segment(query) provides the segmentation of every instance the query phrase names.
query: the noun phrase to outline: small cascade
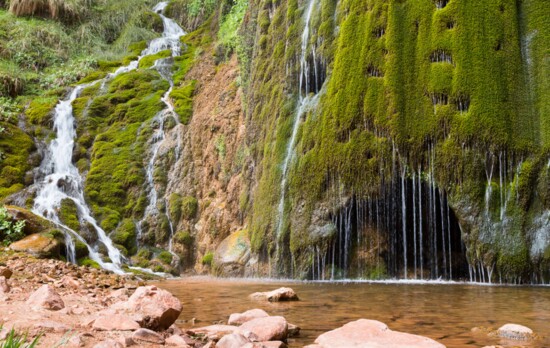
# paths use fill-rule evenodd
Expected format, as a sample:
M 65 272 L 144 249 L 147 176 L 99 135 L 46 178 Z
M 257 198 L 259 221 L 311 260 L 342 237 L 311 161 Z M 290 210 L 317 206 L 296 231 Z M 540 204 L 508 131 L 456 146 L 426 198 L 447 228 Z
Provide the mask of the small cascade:
M 171 146 L 166 143 L 171 140 L 167 135 L 168 131 L 164 128 L 167 120 L 172 119 L 176 121 L 176 127 L 179 123 L 179 118 L 170 100 L 170 95 L 174 87 L 172 72 L 174 57 L 181 54 L 181 48 L 180 37 L 186 34 L 174 21 L 166 17 L 162 13 L 167 6 L 167 2 L 161 2 L 154 9 L 162 18 L 164 25 L 164 31 L 162 37 L 153 40 L 143 54 L 147 55 L 168 49 L 172 50 L 172 56 L 168 58 L 158 59 L 153 66 L 165 80 L 169 82 L 170 86 L 169 90 L 163 96 L 162 100 L 166 107 L 154 117 L 151 123 L 157 127 L 154 131 L 149 141 L 151 154 L 146 166 L 146 182 L 148 193 L 148 203 L 142 220 L 138 222 L 138 245 L 142 236 L 144 222 L 150 218 L 161 213 L 158 208 L 159 198 L 159 193 L 155 184 L 154 172 L 159 155 L 159 150 L 164 146 Z M 168 245 L 168 250 L 176 259 L 180 259 L 173 251 L 173 245 L 174 227 L 169 212 L 169 207 L 168 200 L 164 199 L 165 213 L 170 229 L 170 235 Z M 179 154 L 182 146 L 181 139 L 181 135 L 178 131 L 176 134 L 177 138 L 175 149 L 176 155 L 176 163 L 168 170 L 172 170 L 180 159 Z
M 82 90 L 94 84 L 81 85 L 75 88 L 67 99 L 59 103 L 55 108 L 54 125 L 56 132 L 56 138 L 51 141 L 48 152 L 41 166 L 41 174 L 45 176 L 40 184 L 33 208 L 33 212 L 53 222 L 62 228 L 66 236 L 67 258 L 70 262 L 76 262 L 75 249 L 73 237 L 78 239 L 88 247 L 90 257 L 104 268 L 117 273 L 123 273 L 120 267 L 123 257 L 104 231 L 92 216 L 84 198 L 83 187 L 83 179 L 78 170 L 72 162 L 72 157 L 76 133 L 74 123 L 72 103 L 79 95 Z M 80 219 L 90 224 L 96 231 L 100 242 L 104 244 L 107 249 L 110 262 L 104 262 L 95 249 L 93 248 L 82 238 L 77 233 L 61 223 L 58 213 L 61 203 L 65 198 L 73 201 L 77 207 Z
M 284 208 L 286 195 L 288 174 L 290 163 L 293 157 L 297 134 L 303 116 L 317 105 L 318 98 L 318 94 L 309 95 L 311 93 L 317 93 L 320 88 L 315 87 L 318 81 L 315 77 L 312 82 L 311 75 L 312 67 L 308 59 L 311 17 L 317 0 L 309 0 L 304 20 L 305 26 L 301 38 L 300 73 L 298 90 L 299 92 L 298 105 L 294 115 L 292 133 L 286 149 L 285 156 L 282 166 L 282 176 L 280 186 L 280 198 L 277 213 L 277 225 L 276 229 L 277 245 L 277 250 L 279 250 L 279 245 L 283 230 Z M 313 67 L 314 76 L 316 76 L 317 67 L 315 63 Z
M 108 82 L 118 75 L 137 69 L 141 58 L 154 54 L 166 49 L 171 49 L 173 56 L 179 55 L 181 48 L 179 38 L 186 33 L 172 20 L 164 16 L 160 13 L 164 26 L 163 36 L 152 41 L 138 59 L 108 75 L 104 78 L 84 85 L 80 85 L 73 89 L 69 97 L 58 104 L 55 109 L 54 126 L 56 133 L 56 138 L 52 140 L 40 168 L 40 180 L 36 180 L 38 184 L 38 191 L 33 209 L 35 213 L 51 221 L 61 228 L 65 234 L 67 260 L 71 262 L 76 262 L 75 249 L 75 238 L 87 246 L 90 258 L 96 262 L 103 268 L 120 274 L 124 273 L 120 267 L 125 260 L 106 233 L 92 216 L 91 212 L 85 201 L 83 189 L 84 181 L 77 168 L 72 162 L 72 155 L 76 133 L 73 114 L 72 103 L 85 88 L 100 83 L 100 90 L 105 90 Z M 153 123 L 158 121 L 159 129 L 154 133 L 152 141 L 155 145 L 152 150 L 153 155 L 147 167 L 147 183 L 153 188 L 149 190 L 149 211 L 156 209 L 158 194 L 154 188 L 153 175 L 153 168 L 160 144 L 165 137 L 164 132 L 164 122 L 168 116 L 173 117 L 175 113 L 173 107 L 169 101 L 169 95 L 173 87 L 170 71 L 174 57 L 156 63 L 154 68 L 170 82 L 170 88 L 162 99 L 167 108 L 154 117 Z M 75 231 L 64 225 L 57 214 L 64 199 L 69 199 L 76 205 L 80 222 L 89 224 L 95 229 L 99 240 L 107 249 L 109 262 L 105 261 L 97 251 L 98 246 L 92 246 Z M 162 12 L 168 3 L 162 2 L 153 8 L 155 12 Z M 138 237 L 142 234 L 142 221 L 137 224 Z M 181 148 L 181 142 L 178 140 L 178 147 Z

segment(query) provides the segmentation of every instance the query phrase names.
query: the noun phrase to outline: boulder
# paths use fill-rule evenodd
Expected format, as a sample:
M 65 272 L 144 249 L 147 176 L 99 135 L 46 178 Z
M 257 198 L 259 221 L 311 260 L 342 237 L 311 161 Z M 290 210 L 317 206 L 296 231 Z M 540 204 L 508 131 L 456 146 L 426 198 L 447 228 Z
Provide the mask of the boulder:
M 0 267 L 0 276 L 7 278 L 5 279 L 10 279 L 13 274 L 13 273 L 9 268 L 5 267 Z
M 63 309 L 65 305 L 62 299 L 52 286 L 46 284 L 41 287 L 33 293 L 30 296 L 26 303 L 30 306 L 35 309 L 46 309 L 50 310 L 55 311 Z
M 182 337 L 179 335 L 172 335 L 165 340 L 165 344 L 169 346 L 174 346 L 182 348 L 191 348 L 191 346 L 187 344 L 186 340 Z
M 521 325 L 515 324 L 505 324 L 497 330 L 497 336 L 508 339 L 517 340 L 528 340 L 534 338 L 534 332 L 529 328 Z
M 284 342 L 280 341 L 269 341 L 265 342 L 261 342 L 261 347 L 264 348 L 286 348 L 287 346 Z
M 230 315 L 228 322 L 229 325 L 240 325 L 248 321 L 259 318 L 268 317 L 270 317 L 268 313 L 261 309 L 253 309 L 240 313 L 234 313 Z
M 0 277 L 0 294 L 5 294 L 10 292 L 10 290 L 11 290 L 6 278 L 7 277 L 1 276 Z
M 132 340 L 138 344 L 164 344 L 165 340 L 161 335 L 154 331 L 148 329 L 142 328 L 135 331 L 132 336 Z
M 292 288 L 283 287 L 269 292 L 259 292 L 251 294 L 250 297 L 255 300 L 266 300 L 271 302 L 288 301 L 295 301 L 299 300 L 297 295 Z
M 301 329 L 299 326 L 289 323 L 288 324 L 288 337 L 295 337 L 299 335 Z
M 390 330 L 385 323 L 373 320 L 362 319 L 349 323 L 339 328 L 320 335 L 315 341 L 315 345 L 308 347 L 313 348 L 345 348 L 349 347 L 366 348 L 392 347 L 393 348 L 444 348 L 445 346 L 431 339 L 421 336 L 405 333 Z
M 251 341 L 257 342 L 279 340 L 286 340 L 288 332 L 288 324 L 285 318 L 278 316 L 259 318 L 248 321 L 240 326 L 236 332 L 241 334 Z
M 118 303 L 112 306 L 114 310 L 125 312 L 132 315 L 142 316 L 139 322 L 142 327 L 148 328 L 154 330 L 166 330 L 177 320 L 182 310 L 182 305 L 180 301 L 170 293 L 155 286 L 146 286 L 137 288 L 133 295 L 127 301 Z
M 56 228 L 51 222 L 37 215 L 26 209 L 20 207 L 14 206 L 6 206 L 9 214 L 14 217 L 16 221 L 25 220 L 25 225 L 23 230 L 26 235 L 28 235 L 45 232 L 49 230 Z
M 221 338 L 216 344 L 216 348 L 240 348 L 244 346 L 249 343 L 251 341 L 244 336 L 238 333 L 234 333 L 232 334 L 226 335 Z
M 104 316 L 96 319 L 93 325 L 93 329 L 97 331 L 133 331 L 139 329 L 140 325 L 135 321 L 131 318 L 125 315 L 112 315 L 108 316 Z
M 250 257 L 251 252 L 250 249 L 250 242 L 246 230 L 235 232 L 222 241 L 215 251 L 213 260 L 214 270 L 215 273 L 220 276 L 244 276 L 244 268 Z
M 19 241 L 15 242 L 10 245 L 10 249 L 20 252 L 25 252 L 39 258 L 44 258 L 55 257 L 59 254 L 61 245 L 59 241 L 55 238 L 49 234 L 45 234 L 37 233 L 26 237 Z

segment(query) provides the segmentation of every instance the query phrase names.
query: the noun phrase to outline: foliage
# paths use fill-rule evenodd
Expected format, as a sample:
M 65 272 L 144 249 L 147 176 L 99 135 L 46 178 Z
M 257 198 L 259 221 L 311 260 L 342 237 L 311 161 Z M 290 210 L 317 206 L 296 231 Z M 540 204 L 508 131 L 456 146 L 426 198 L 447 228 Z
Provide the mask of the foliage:
M 174 105 L 176 113 L 180 116 L 180 122 L 184 124 L 188 124 L 192 116 L 193 112 L 193 96 L 196 84 L 196 80 L 192 80 L 184 83 L 183 85 L 177 88 L 174 88 L 170 95 L 173 100 Z
M 25 220 L 18 221 L 14 221 L 14 217 L 9 213 L 6 207 L 0 207 L 0 238 L 3 244 L 7 246 L 13 242 L 18 240 L 22 238 L 24 234 L 23 230 L 25 226 Z
M 239 41 L 238 31 L 240 27 L 248 7 L 248 0 L 236 0 L 229 13 L 222 18 L 218 34 L 218 38 L 220 43 L 225 46 L 225 47 L 228 52 L 232 52 L 238 45 Z
M 213 252 L 207 252 L 203 257 L 201 261 L 203 265 L 210 266 L 212 265 L 213 260 L 214 256 Z
M 212 15 L 220 3 L 215 0 L 172 0 L 166 8 L 166 13 L 169 17 L 174 18 L 186 31 L 194 31 L 205 21 Z
M 4 340 L 0 341 L 0 348 L 33 348 L 37 346 L 41 335 L 39 335 L 33 339 L 30 343 L 27 343 L 28 333 L 20 334 L 17 333 L 13 327 L 8 333 L 7 337 Z M 0 331 L 2 331 L 3 326 L 0 326 Z
M 166 251 L 161 251 L 157 256 L 157 258 L 166 264 L 170 265 L 172 261 L 173 257 L 173 256 L 170 252 Z
M 182 198 L 181 214 L 182 214 L 183 219 L 187 220 L 191 220 L 195 218 L 197 214 L 198 208 L 198 202 L 196 198 L 191 196 L 187 196 Z

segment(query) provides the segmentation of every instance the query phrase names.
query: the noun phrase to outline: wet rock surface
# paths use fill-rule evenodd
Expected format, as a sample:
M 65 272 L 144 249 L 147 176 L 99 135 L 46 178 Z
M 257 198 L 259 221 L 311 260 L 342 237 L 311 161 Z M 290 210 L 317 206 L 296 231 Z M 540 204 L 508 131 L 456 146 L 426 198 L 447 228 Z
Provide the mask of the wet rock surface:
M 250 298 L 254 300 L 266 300 L 270 302 L 289 301 L 298 301 L 299 299 L 297 295 L 293 289 L 285 287 L 284 287 L 268 292 L 257 292 L 250 295 Z

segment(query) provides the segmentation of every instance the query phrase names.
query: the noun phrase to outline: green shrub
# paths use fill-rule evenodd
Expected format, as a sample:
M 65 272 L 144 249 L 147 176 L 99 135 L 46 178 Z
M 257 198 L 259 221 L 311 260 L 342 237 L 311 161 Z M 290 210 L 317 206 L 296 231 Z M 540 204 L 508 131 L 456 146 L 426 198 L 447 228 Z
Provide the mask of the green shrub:
M 19 221 L 15 221 L 13 216 L 9 213 L 6 207 L 0 207 L 0 238 L 2 242 L 6 246 L 24 237 L 24 233 L 23 231 L 25 224 L 24 220 Z
M 170 252 L 166 251 L 161 251 L 156 257 L 164 263 L 170 265 L 173 259 L 173 255 Z
M 174 239 L 175 241 L 184 245 L 188 247 L 192 245 L 194 241 L 194 239 L 188 231 L 178 231 L 174 237 Z

